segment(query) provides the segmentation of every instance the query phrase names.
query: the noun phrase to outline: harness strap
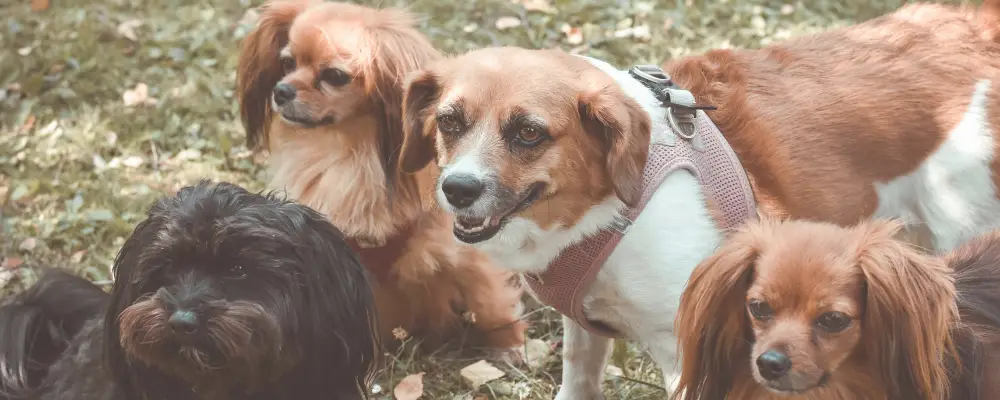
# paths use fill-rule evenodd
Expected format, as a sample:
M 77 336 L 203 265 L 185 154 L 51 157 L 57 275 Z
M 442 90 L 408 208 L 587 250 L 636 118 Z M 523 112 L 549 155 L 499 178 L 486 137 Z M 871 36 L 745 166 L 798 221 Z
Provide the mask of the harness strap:
M 698 105 L 690 92 L 677 88 L 662 69 L 651 64 L 632 67 L 630 74 L 652 91 L 668 110 L 667 115 L 670 131 L 668 141 L 651 143 L 643 175 L 643 192 L 640 202 L 633 208 L 625 208 L 608 227 L 563 250 L 542 274 L 525 274 L 526 281 L 539 300 L 574 320 L 590 332 L 606 337 L 617 338 L 622 337 L 622 333 L 603 323 L 589 319 L 584 312 L 583 301 L 598 273 L 621 239 L 627 233 L 663 180 L 671 173 L 681 169 L 691 172 L 701 184 L 707 197 L 714 200 L 724 214 L 724 229 L 732 228 L 757 215 L 753 193 L 742 165 L 722 134 L 703 110 L 716 109 L 711 106 Z

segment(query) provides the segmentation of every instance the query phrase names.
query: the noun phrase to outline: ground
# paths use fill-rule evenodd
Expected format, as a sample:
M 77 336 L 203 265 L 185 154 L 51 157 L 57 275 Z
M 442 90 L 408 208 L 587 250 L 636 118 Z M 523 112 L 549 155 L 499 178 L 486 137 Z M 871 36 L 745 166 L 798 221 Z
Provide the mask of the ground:
M 0 29 L 0 78 L 0 293 L 14 291 L 35 279 L 30 267 L 55 266 L 69 269 L 107 286 L 113 256 L 154 198 L 204 178 L 229 181 L 262 190 L 262 168 L 245 146 L 233 94 L 238 43 L 252 26 L 260 0 L 201 1 L 195 0 L 54 0 L 48 10 L 35 12 L 27 0 L 9 0 L 0 5 L 6 22 Z M 492 44 L 558 48 L 605 59 L 624 67 L 634 63 L 655 63 L 717 47 L 760 47 L 776 40 L 854 23 L 899 7 L 903 0 L 817 0 L 797 1 L 765 0 L 420 0 L 413 2 L 388 0 L 362 2 L 392 7 L 404 5 L 425 18 L 421 26 L 439 48 L 452 54 Z M 558 357 L 551 356 L 537 369 L 498 364 L 507 376 L 476 389 L 462 386 L 457 370 L 482 358 L 474 351 L 423 349 L 407 340 L 373 388 L 374 398 L 385 400 L 403 377 L 423 372 L 423 399 L 552 399 L 561 371 Z M 607 379 L 608 399 L 662 399 L 654 366 L 635 349 L 621 342 L 612 361 L 623 373 Z M 531 336 L 557 347 L 561 331 L 558 317 L 547 308 L 533 310 Z

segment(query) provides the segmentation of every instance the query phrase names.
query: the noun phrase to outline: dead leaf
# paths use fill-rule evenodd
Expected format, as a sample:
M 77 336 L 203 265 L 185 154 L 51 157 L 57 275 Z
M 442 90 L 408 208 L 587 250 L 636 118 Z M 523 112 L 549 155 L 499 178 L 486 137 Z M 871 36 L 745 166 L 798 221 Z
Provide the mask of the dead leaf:
M 514 0 L 514 2 L 520 4 L 524 7 L 526 11 L 537 11 L 546 13 L 555 12 L 555 8 L 551 4 L 549 0 Z
M 50 1 L 48 0 L 32 0 L 31 3 L 31 7 L 32 11 L 38 12 L 43 11 L 48 9 L 50 5 Z
M 498 30 L 503 30 L 520 26 L 522 21 L 516 17 L 504 16 L 506 17 L 501 17 L 496 20 L 495 25 Z
M 87 251 L 88 250 L 81 250 L 74 252 L 70 258 L 73 263 L 79 263 L 81 262 L 84 255 L 86 255 Z
M 13 269 L 18 267 L 23 264 L 23 260 L 21 258 L 15 257 L 10 257 L 6 259 L 5 259 L 2 265 L 4 269 Z
M 26 238 L 19 244 L 19 249 L 26 252 L 31 252 L 36 248 L 37 244 L 37 239 L 33 238 Z
M 581 44 L 583 41 L 583 31 L 578 27 L 573 27 L 565 23 L 562 27 L 561 31 L 565 34 L 567 43 L 575 46 Z
M 786 4 L 781 7 L 780 11 L 782 15 L 788 15 L 792 14 L 795 10 L 795 6 L 791 4 Z
M 420 398 L 423 394 L 423 384 L 422 377 L 426 373 L 423 372 L 410 375 L 402 379 L 393 390 L 393 394 L 397 400 L 415 400 Z
M 123 94 L 123 101 L 126 107 L 133 107 L 139 105 L 153 105 L 157 104 L 158 100 L 149 96 L 149 87 L 144 83 L 138 83 L 134 89 L 126 90 Z
M 144 24 L 141 20 L 132 19 L 134 20 L 128 20 L 121 23 L 117 26 L 116 31 L 118 34 L 134 42 L 138 41 L 138 36 L 134 30 Z

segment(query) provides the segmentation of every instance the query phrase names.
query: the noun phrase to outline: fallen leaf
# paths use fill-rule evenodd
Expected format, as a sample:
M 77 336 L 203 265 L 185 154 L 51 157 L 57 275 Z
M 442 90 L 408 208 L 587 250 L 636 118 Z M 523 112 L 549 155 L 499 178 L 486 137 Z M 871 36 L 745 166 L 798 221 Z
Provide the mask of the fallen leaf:
M 551 12 L 555 12 L 555 8 L 551 4 L 549 0 L 514 0 L 515 3 L 519 3 L 524 7 L 526 11 L 536 11 L 548 13 Z
M 6 259 L 5 259 L 2 266 L 6 269 L 13 269 L 18 267 L 23 264 L 23 260 L 21 258 L 15 257 L 10 257 Z
M 26 56 L 30 55 L 33 50 L 33 48 L 29 46 L 24 46 L 26 47 L 19 48 L 17 51 L 18 54 L 22 56 Z
M 138 156 L 130 156 L 122 159 L 122 164 L 128 167 L 132 168 L 136 168 L 142 165 L 144 162 L 143 158 Z
M 477 388 L 482 385 L 505 376 L 505 373 L 483 359 L 465 367 L 460 370 L 460 375 L 464 383 L 471 388 Z
M 48 9 L 50 5 L 50 1 L 48 0 L 32 0 L 31 3 L 31 7 L 32 11 L 38 12 L 43 11 Z
M 74 252 L 70 258 L 73 263 L 79 263 L 81 262 L 83 257 L 87 252 L 86 250 L 80 250 L 75 252 Z
M 19 249 L 23 251 L 30 252 L 36 248 L 37 244 L 37 239 L 33 238 L 26 238 L 19 244 Z
M 116 31 L 118 34 L 134 42 L 138 41 L 138 37 L 135 31 L 135 29 L 144 24 L 142 21 L 133 19 L 134 20 L 128 20 L 121 23 L 117 26 Z
M 498 30 L 503 30 L 520 26 L 522 21 L 516 17 L 504 16 L 506 17 L 501 17 L 496 20 L 495 25 Z
M 566 42 L 573 45 L 580 45 L 583 41 L 583 31 L 578 27 L 573 27 L 567 24 L 563 24 L 561 31 L 566 35 Z
M 154 105 L 158 102 L 156 99 L 149 96 L 149 87 L 144 83 L 138 83 L 134 89 L 126 90 L 123 94 L 123 101 L 126 107 L 133 107 L 139 105 Z
M 463 27 L 463 31 L 466 33 L 470 33 L 475 31 L 478 29 L 478 25 L 475 23 L 472 23 L 468 24 Z
M 782 15 L 788 15 L 792 14 L 795 10 L 795 6 L 791 4 L 786 4 L 781 7 L 780 11 Z
M 393 390 L 393 394 L 397 400 L 415 400 L 420 398 L 423 394 L 423 384 L 422 377 L 426 373 L 423 372 L 410 375 L 402 379 Z

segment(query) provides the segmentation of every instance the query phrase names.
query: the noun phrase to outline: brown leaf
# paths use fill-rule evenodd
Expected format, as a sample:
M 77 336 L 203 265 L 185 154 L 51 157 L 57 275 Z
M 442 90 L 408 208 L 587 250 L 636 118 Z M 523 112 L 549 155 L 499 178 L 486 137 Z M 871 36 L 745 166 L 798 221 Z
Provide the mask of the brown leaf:
M 13 269 L 18 267 L 23 264 L 23 260 L 21 258 L 15 257 L 10 257 L 6 259 L 5 259 L 2 265 L 3 269 Z
M 402 379 L 393 390 L 393 394 L 396 400 L 418 400 L 423 394 L 423 384 L 422 377 L 426 373 L 422 372 L 420 373 L 410 375 Z
M 38 12 L 43 11 L 48 9 L 50 5 L 50 1 L 48 0 L 32 0 L 31 2 L 31 6 L 32 10 Z
M 70 258 L 73 263 L 79 263 L 81 262 L 83 257 L 87 252 L 87 250 L 80 250 L 75 252 L 74 252 Z
M 30 252 L 36 248 L 37 244 L 37 239 L 33 238 L 26 238 L 19 244 L 19 249 L 26 252 Z

